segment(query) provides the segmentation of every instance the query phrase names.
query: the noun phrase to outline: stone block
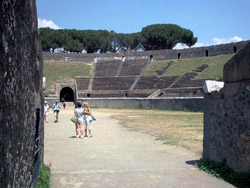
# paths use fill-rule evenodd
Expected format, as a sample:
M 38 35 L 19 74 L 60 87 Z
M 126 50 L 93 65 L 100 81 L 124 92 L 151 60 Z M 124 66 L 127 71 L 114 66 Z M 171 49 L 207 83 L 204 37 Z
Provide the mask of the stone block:
M 211 80 L 206 80 L 203 88 L 205 94 L 206 93 L 210 93 L 214 91 L 218 91 L 222 88 L 224 87 L 224 82 L 220 82 Z
M 224 82 L 227 83 L 240 82 L 238 81 L 250 80 L 250 43 L 248 43 L 241 51 L 226 63 L 224 67 L 223 74 Z

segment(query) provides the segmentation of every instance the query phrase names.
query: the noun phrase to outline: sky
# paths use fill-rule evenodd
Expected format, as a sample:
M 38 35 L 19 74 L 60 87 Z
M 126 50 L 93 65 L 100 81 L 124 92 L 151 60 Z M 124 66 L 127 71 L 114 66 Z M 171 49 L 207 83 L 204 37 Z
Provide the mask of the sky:
M 250 0 L 36 0 L 38 19 L 38 27 L 49 27 L 55 29 L 69 29 L 86 30 L 86 29 L 114 31 L 118 33 L 129 33 L 140 32 L 142 28 L 152 24 L 175 24 L 187 29 L 190 29 L 198 39 L 195 47 L 214 45 L 223 43 L 236 42 L 244 40 L 250 40 Z M 185 47 L 179 44 L 177 44 L 176 49 Z

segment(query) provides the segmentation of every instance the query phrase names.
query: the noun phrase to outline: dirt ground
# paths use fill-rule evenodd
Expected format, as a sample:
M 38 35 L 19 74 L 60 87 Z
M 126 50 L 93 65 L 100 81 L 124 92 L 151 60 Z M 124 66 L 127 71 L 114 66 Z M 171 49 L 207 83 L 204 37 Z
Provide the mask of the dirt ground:
M 70 120 L 74 110 L 73 106 L 68 106 L 65 110 L 61 110 L 58 123 L 54 123 L 54 118 L 52 112 L 50 112 L 49 119 L 49 123 L 45 123 L 45 164 L 51 164 L 52 178 L 51 188 L 147 188 L 178 188 L 182 187 L 189 188 L 213 188 L 217 187 L 224 188 L 229 188 L 233 186 L 223 181 L 217 179 L 197 169 L 194 165 L 200 157 L 182 148 L 163 144 L 162 141 L 156 141 L 155 138 L 147 134 L 133 131 L 125 127 L 121 126 L 117 120 L 110 118 L 120 111 L 110 113 L 108 109 L 92 109 L 97 121 L 91 123 L 93 135 L 93 138 L 75 139 L 75 126 Z

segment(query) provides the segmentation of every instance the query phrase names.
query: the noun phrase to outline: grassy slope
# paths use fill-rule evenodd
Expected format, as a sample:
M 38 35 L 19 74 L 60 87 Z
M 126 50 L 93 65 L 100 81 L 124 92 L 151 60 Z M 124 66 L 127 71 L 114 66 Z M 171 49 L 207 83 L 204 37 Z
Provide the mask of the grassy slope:
M 209 67 L 202 72 L 197 76 L 196 75 L 195 79 L 207 79 L 218 78 L 223 77 L 223 68 L 226 63 L 233 57 L 233 54 L 228 54 L 230 55 L 226 55 L 214 56 L 218 58 L 216 58 L 212 61 L 209 63 Z
M 90 76 L 91 64 L 89 63 L 84 63 L 68 62 L 68 63 L 56 61 L 45 61 L 44 64 L 44 77 L 46 77 L 46 82 L 47 88 L 48 90 L 52 89 L 55 82 L 65 81 L 72 81 L 75 77 L 76 76 Z
M 144 74 L 146 76 L 156 75 L 155 71 L 157 70 L 161 70 L 165 68 L 170 61 L 173 61 L 171 60 L 163 60 L 159 61 L 156 60 L 152 62 L 146 70 Z
M 175 62 L 170 66 L 168 70 L 163 76 L 180 76 L 187 72 L 191 72 L 192 71 L 198 67 L 204 64 L 208 64 L 210 68 L 208 68 L 195 78 L 196 79 L 202 79 L 217 78 L 222 77 L 222 73 L 224 64 L 234 55 L 232 54 L 228 54 L 230 55 L 221 55 L 209 57 L 191 58 L 179 60 L 175 60 Z M 145 75 L 155 75 L 155 71 L 163 69 L 167 64 L 167 63 L 172 60 L 165 60 L 161 61 L 155 61 L 149 66 L 145 72 Z

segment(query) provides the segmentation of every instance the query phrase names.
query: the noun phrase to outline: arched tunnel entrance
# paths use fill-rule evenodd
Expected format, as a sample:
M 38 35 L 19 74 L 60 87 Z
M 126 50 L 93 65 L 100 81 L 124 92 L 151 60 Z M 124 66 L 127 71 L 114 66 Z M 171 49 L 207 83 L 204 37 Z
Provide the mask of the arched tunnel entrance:
M 69 102 L 74 102 L 75 98 L 75 94 L 73 90 L 71 90 L 73 89 L 69 87 L 65 87 L 61 89 L 60 94 L 60 99 L 61 103 L 64 98 L 64 101 Z

